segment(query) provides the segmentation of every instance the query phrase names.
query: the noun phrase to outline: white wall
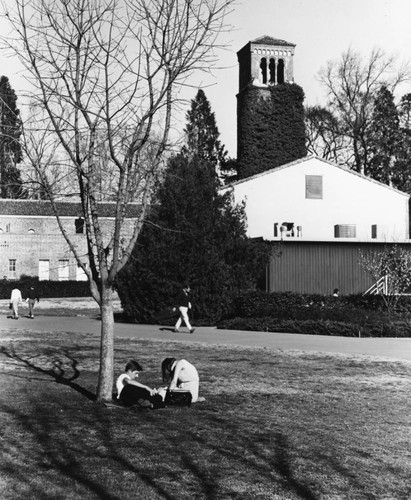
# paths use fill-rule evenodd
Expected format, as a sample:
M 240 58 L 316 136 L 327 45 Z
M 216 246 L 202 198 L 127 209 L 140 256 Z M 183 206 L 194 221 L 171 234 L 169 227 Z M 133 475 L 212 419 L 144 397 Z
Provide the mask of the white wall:
M 274 222 L 294 222 L 295 226 L 302 226 L 302 239 L 314 241 L 325 241 L 334 240 L 334 226 L 338 224 L 356 224 L 356 241 L 371 241 L 371 225 L 377 224 L 377 241 L 403 241 L 409 239 L 408 195 L 340 167 L 314 157 L 311 157 L 233 184 L 234 199 L 236 203 L 245 200 L 248 226 L 248 237 L 262 237 L 268 240 L 274 239 Z M 323 175 L 323 199 L 306 199 L 305 190 L 305 175 Z M 338 241 L 345 240 L 338 237 Z

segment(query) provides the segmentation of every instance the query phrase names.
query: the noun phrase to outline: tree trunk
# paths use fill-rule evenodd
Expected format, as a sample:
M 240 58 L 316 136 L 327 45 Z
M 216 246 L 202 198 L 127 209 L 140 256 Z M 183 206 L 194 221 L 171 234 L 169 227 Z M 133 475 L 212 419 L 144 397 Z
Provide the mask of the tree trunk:
M 96 401 L 108 401 L 112 400 L 113 381 L 114 355 L 114 318 L 112 300 L 113 291 L 111 287 L 108 287 L 103 284 L 101 296 L 101 303 L 100 307 L 101 313 L 101 330 L 100 353 L 100 361 L 99 380 L 97 390 Z

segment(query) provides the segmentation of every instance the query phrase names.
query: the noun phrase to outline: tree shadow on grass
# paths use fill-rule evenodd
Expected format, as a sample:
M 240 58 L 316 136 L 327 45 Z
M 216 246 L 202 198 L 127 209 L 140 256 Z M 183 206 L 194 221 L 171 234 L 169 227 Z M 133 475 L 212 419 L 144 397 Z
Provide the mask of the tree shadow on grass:
M 66 350 L 59 352 L 55 358 L 51 360 L 53 366 L 49 369 L 43 368 L 32 361 L 32 357 L 24 357 L 16 352 L 13 347 L 7 348 L 3 346 L 0 349 L 0 354 L 1 354 L 10 359 L 17 361 L 30 369 L 53 378 L 56 383 L 64 385 L 76 391 L 91 401 L 95 401 L 96 395 L 87 389 L 83 387 L 74 381 L 79 378 L 80 374 L 78 367 L 78 361 Z M 69 361 L 69 365 L 72 372 L 70 376 L 67 375 L 67 371 L 64 367 L 67 360 Z
M 232 470 L 242 470 L 250 472 L 251 482 L 258 477 L 258 481 L 267 485 L 276 483 L 282 492 L 292 493 L 297 498 L 308 500 L 317 500 L 317 496 L 308 484 L 303 479 L 299 479 L 293 469 L 290 447 L 287 436 L 278 431 L 274 432 L 269 431 L 263 432 L 259 430 L 252 432 L 253 425 L 244 425 L 251 430 L 246 436 L 243 431 L 243 424 L 239 427 L 224 416 L 215 415 L 215 428 L 222 428 L 227 436 L 231 436 L 231 443 L 228 447 L 225 439 L 220 439 L 218 444 L 213 447 L 218 458 L 215 462 L 229 463 Z M 211 474 L 197 464 L 190 450 L 181 454 L 185 467 L 191 470 L 196 477 L 202 482 L 202 489 L 210 499 L 218 498 L 221 492 L 218 482 L 218 474 Z M 189 434 L 189 440 L 204 448 L 212 446 L 206 437 L 201 438 L 194 432 Z M 243 481 L 246 477 L 240 477 Z

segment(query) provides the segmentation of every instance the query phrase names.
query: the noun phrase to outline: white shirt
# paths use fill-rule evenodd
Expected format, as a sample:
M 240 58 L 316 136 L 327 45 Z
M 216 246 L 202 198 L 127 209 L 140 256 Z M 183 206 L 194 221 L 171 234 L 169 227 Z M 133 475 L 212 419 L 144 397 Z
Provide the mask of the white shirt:
M 121 392 L 124 387 L 124 382 L 123 382 L 125 378 L 130 379 L 129 375 L 126 373 L 122 373 L 118 378 L 116 382 L 117 394 L 117 399 L 121 398 L 120 397 Z
M 11 299 L 10 299 L 13 303 L 13 301 L 17 301 L 21 302 L 22 300 L 22 296 L 20 290 L 16 288 L 17 289 L 13 289 L 11 295 Z

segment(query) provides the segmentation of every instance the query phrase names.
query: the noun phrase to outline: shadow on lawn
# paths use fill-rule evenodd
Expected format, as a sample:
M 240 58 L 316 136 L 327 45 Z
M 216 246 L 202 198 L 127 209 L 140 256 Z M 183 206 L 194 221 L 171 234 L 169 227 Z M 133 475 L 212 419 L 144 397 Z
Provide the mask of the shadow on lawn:
M 48 406 L 48 400 L 28 401 L 23 409 L 3 402 L 1 411 L 12 419 L 15 433 L 7 433 L 2 454 L 8 459 L 0 467 L 23 488 L 25 483 L 33 486 L 32 496 L 39 498 L 49 495 L 48 488 L 58 496 L 65 486 L 65 479 L 75 480 L 76 491 L 96 494 L 104 500 L 124 499 L 124 493 L 139 479 L 147 491 L 167 500 L 177 499 L 186 486 L 176 481 L 176 474 L 190 475 L 189 483 L 197 483 L 197 497 L 214 499 L 227 492 L 222 485 L 233 471 L 242 471 L 241 475 L 232 477 L 233 485 L 236 480 L 253 484 L 259 479 L 266 485 L 276 483 L 281 491 L 290 492 L 302 499 L 311 500 L 317 498 L 310 487 L 293 469 L 289 439 L 276 427 L 256 429 L 254 412 L 233 419 L 230 410 L 237 413 L 239 406 L 237 397 L 232 403 L 226 396 L 226 405 L 214 407 L 212 403 L 189 410 L 184 408 L 183 420 L 179 421 L 179 410 L 170 409 L 160 413 L 154 412 L 140 413 L 141 419 L 131 410 L 119 410 L 114 414 L 100 405 L 84 406 L 84 402 L 77 400 L 78 408 L 73 410 L 71 401 L 66 407 Z M 95 395 L 74 381 L 79 378 L 78 361 L 66 350 L 45 353 L 52 368 L 44 368 L 30 356 L 17 353 L 13 348 L 1 347 L 0 354 L 75 390 L 90 401 L 95 401 Z M 109 493 L 109 477 L 125 475 L 121 482 L 126 481 L 121 492 Z M 144 457 L 152 457 L 152 444 L 158 452 L 158 464 L 155 469 L 146 466 Z M 128 426 L 130 430 L 129 441 L 126 446 L 118 436 L 119 429 Z M 33 478 L 44 474 L 44 485 L 41 478 L 33 483 Z M 169 469 L 170 462 L 176 463 L 176 471 Z M 173 490 L 167 490 L 167 484 L 173 485 Z M 161 447 L 157 444 L 161 433 Z M 48 478 L 51 469 L 53 479 Z M 203 457 L 214 457 L 210 461 Z
M 67 351 L 62 351 L 60 354 L 70 361 L 70 367 L 73 373 L 70 377 L 66 377 L 66 371 L 64 368 L 64 363 L 60 358 L 52 360 L 53 368 L 49 369 L 45 369 L 33 363 L 30 357 L 26 358 L 19 354 L 12 348 L 9 349 L 3 346 L 0 349 L 0 353 L 9 358 L 17 361 L 29 368 L 39 373 L 50 376 L 59 384 L 65 385 L 73 389 L 91 401 L 95 401 L 96 395 L 73 381 L 80 377 L 80 372 L 77 367 L 79 362 Z
M 213 445 L 208 441 L 207 437 L 201 438 L 194 432 L 188 434 L 188 440 L 191 444 L 186 451 L 181 451 L 180 455 L 186 468 L 191 470 L 194 475 L 202 482 L 202 490 L 209 499 L 219 498 L 221 492 L 216 477 L 219 473 L 217 469 L 214 474 L 198 466 L 192 455 L 192 444 L 202 447 L 215 450 L 215 463 L 229 463 L 232 471 L 241 470 L 246 471 L 239 479 L 244 481 L 246 479 L 257 487 L 263 484 L 272 486 L 276 484 L 281 493 L 291 493 L 302 499 L 309 500 L 316 500 L 318 497 L 304 481 L 299 479 L 293 469 L 289 443 L 287 436 L 280 432 L 268 429 L 264 431 L 257 429 L 253 432 L 254 424 L 254 417 L 247 425 L 243 422 L 239 425 L 235 424 L 230 417 L 223 415 L 215 417 L 215 427 L 224 429 L 225 436 Z M 251 429 L 246 435 L 243 428 Z M 247 472 L 251 472 L 251 476 L 247 478 Z M 232 442 L 230 446 L 226 445 L 227 441 Z
M 187 499 L 193 497 L 205 499 L 230 498 L 234 493 L 236 480 L 241 481 L 243 487 L 248 489 L 245 498 L 251 498 L 251 492 L 269 492 L 271 487 L 282 493 L 292 494 L 297 498 L 312 500 L 318 497 L 294 475 L 292 468 L 287 437 L 279 432 L 252 432 L 248 435 L 240 435 L 235 425 L 231 425 L 226 418 L 218 419 L 222 425 L 226 426 L 225 433 L 232 434 L 230 447 L 225 439 L 218 440 L 218 445 L 205 434 L 199 436 L 198 429 L 191 432 L 180 428 L 176 419 L 168 429 L 161 430 L 163 449 L 158 454 L 155 468 L 146 466 L 146 457 L 151 457 L 150 442 L 157 440 L 160 429 L 148 424 L 153 412 L 138 413 L 143 416 L 129 430 L 135 429 L 126 446 L 118 434 L 119 428 L 125 420 L 139 418 L 132 412 L 117 413 L 114 415 L 96 404 L 73 417 L 68 408 L 62 408 L 62 413 L 44 413 L 44 405 L 40 402 L 32 402 L 29 412 L 2 405 L 2 412 L 10 413 L 20 431 L 7 437 L 4 444 L 3 453 L 7 458 L 0 467 L 22 489 L 29 483 L 32 498 L 63 497 L 64 493 L 71 498 L 89 498 L 93 494 L 104 500 L 122 500 L 125 496 L 145 494 L 139 498 L 161 498 L 167 500 Z M 147 437 L 144 441 L 138 438 L 137 428 Z M 109 477 L 121 477 L 120 482 L 112 481 Z M 212 460 L 204 462 L 204 456 L 213 456 Z M 205 454 L 202 458 L 196 454 L 199 449 Z M 235 475 L 238 470 L 243 471 L 240 475 Z M 232 482 L 227 486 L 227 478 Z

